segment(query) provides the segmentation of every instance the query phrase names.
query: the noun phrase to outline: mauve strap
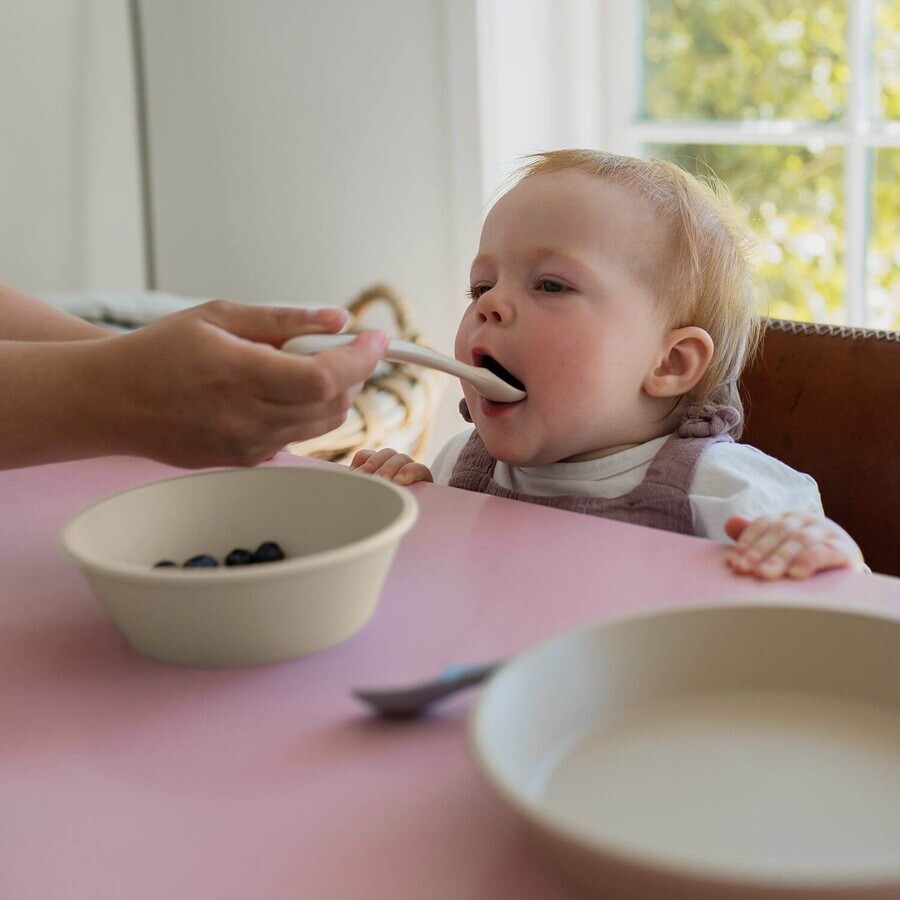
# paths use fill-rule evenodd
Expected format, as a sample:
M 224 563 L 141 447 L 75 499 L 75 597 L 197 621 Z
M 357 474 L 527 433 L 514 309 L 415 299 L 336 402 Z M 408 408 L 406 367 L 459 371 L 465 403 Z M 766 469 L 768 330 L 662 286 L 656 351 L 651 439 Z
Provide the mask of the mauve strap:
M 496 462 L 487 450 L 477 431 L 473 432 L 456 459 L 451 475 L 449 486 L 484 492 L 486 485 L 493 481 L 493 473 Z
M 720 442 L 734 442 L 730 436 L 723 433 L 707 437 L 683 438 L 676 431 L 666 441 L 653 459 L 642 483 L 644 485 L 662 485 L 689 494 L 696 467 L 702 455 L 712 444 Z

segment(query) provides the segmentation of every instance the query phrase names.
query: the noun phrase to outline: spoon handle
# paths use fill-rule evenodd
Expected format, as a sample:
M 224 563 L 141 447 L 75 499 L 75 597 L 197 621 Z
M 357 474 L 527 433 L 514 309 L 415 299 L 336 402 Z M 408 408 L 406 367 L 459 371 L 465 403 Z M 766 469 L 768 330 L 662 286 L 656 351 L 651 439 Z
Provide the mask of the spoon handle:
M 383 358 L 390 361 L 420 364 L 453 375 L 469 370 L 476 372 L 476 367 L 470 366 L 431 349 L 409 342 L 393 339 L 389 343 Z M 301 355 L 310 355 L 350 344 L 356 338 L 355 334 L 310 334 L 298 336 L 287 341 L 281 348 L 288 352 Z
M 502 661 L 477 664 L 459 664 L 450 666 L 443 671 L 438 680 L 454 690 L 478 684 L 488 678 L 502 665 Z
M 410 342 L 395 339 L 390 341 L 384 356 L 385 360 L 418 364 L 455 376 L 471 383 L 487 398 L 507 402 L 523 399 L 526 393 L 510 385 L 486 368 L 469 365 L 432 349 Z M 308 334 L 292 338 L 283 344 L 281 350 L 300 355 L 310 355 L 346 345 L 352 342 L 356 336 L 352 334 Z

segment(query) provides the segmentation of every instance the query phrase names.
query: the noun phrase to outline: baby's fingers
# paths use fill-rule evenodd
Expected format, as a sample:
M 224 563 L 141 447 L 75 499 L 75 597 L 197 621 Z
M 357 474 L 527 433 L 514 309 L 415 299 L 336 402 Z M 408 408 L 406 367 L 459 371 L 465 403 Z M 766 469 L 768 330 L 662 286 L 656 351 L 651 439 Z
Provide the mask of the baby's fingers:
M 807 578 L 817 572 L 823 572 L 829 569 L 841 569 L 853 567 L 855 561 L 854 556 L 844 544 L 830 541 L 820 541 L 804 549 L 793 558 L 787 568 L 787 575 L 791 578 Z
M 360 449 L 354 456 L 350 464 L 350 469 L 356 469 L 362 466 L 374 455 L 376 451 L 369 449 Z
M 724 529 L 728 537 L 735 541 L 739 539 L 742 534 L 752 522 L 752 519 L 742 516 L 731 516 L 725 523 Z
M 378 451 L 368 450 L 362 450 L 358 451 L 351 464 L 351 468 L 359 468 L 362 472 L 369 473 L 374 473 L 387 463 L 394 457 L 398 455 L 394 449 L 390 448 L 386 448 Z
M 400 453 L 388 447 L 371 455 L 360 467 L 360 471 L 376 475 L 393 481 L 403 467 L 414 462 L 408 455 Z
M 402 467 L 394 477 L 394 481 L 401 484 L 409 485 L 421 481 L 433 482 L 433 478 L 431 472 L 426 465 L 416 462 L 410 462 Z
M 728 555 L 727 560 L 733 569 L 740 573 L 749 573 L 762 578 L 777 578 L 783 575 L 796 556 L 817 541 L 824 541 L 826 534 L 822 520 L 811 515 L 796 513 L 788 513 L 777 519 L 762 517 L 754 521 L 745 529 Z

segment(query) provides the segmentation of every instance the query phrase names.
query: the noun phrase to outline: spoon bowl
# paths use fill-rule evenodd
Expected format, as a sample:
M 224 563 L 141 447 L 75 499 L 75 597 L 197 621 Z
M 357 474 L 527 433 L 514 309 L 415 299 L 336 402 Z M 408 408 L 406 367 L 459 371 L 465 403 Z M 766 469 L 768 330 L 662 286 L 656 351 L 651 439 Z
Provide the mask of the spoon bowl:
M 501 662 L 454 665 L 447 668 L 436 678 L 430 681 L 393 689 L 355 689 L 353 695 L 368 706 L 375 713 L 383 718 L 400 719 L 413 719 L 422 716 L 436 703 L 458 692 L 482 683 L 501 667 Z

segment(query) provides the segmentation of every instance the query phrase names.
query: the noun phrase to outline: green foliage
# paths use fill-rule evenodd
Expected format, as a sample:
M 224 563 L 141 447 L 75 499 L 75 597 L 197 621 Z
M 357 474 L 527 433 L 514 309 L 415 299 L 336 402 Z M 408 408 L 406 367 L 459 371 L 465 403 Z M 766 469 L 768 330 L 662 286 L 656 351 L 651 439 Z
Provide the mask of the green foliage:
M 783 118 L 825 121 L 841 118 L 846 107 L 849 79 L 845 40 L 847 9 L 843 0 L 712 0 L 645 0 L 644 31 L 645 70 L 643 116 L 654 119 L 764 119 Z
M 850 77 L 847 42 L 849 0 L 643 0 L 644 77 L 640 115 L 647 120 L 680 122 L 788 119 L 809 126 L 839 123 L 846 114 Z M 656 144 L 646 147 L 647 154 L 668 158 L 702 178 L 712 173 L 727 185 L 743 216 L 760 238 L 759 270 L 768 294 L 770 316 L 843 324 L 846 313 L 844 148 L 823 145 L 812 147 L 741 145 Z M 870 154 L 869 230 L 867 248 L 867 284 L 870 326 L 900 328 L 900 150 L 881 148 Z M 900 2 L 881 0 L 876 4 L 872 35 L 873 96 L 876 118 L 900 121 Z

